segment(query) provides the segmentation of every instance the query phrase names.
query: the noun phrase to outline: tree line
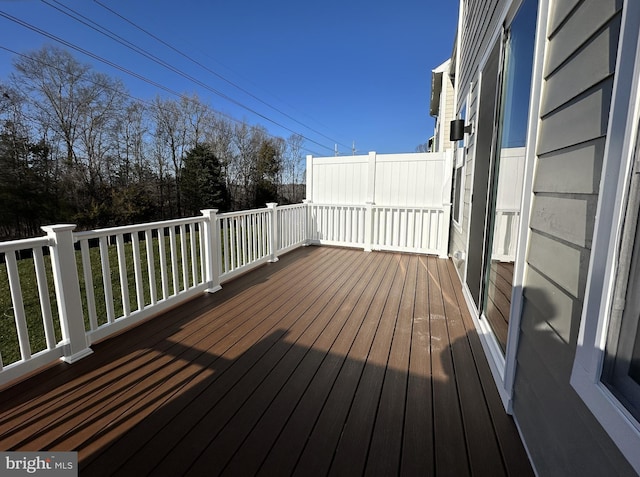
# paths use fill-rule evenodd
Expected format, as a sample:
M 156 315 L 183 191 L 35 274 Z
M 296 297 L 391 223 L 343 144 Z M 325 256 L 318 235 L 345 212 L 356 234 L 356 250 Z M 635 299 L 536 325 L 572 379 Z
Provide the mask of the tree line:
M 203 208 L 217 208 L 224 211 L 263 207 L 266 202 L 299 203 L 304 197 L 303 137 L 295 134 L 286 139 L 270 135 L 264 127 L 233 120 L 215 111 L 195 95 L 167 99 L 160 96 L 148 101 L 132 98 L 122 82 L 80 62 L 66 50 L 47 45 L 39 50 L 17 57 L 7 81 L 0 81 L 0 240 L 40 235 L 40 225 L 54 223 L 76 223 L 81 230 L 195 215 Z

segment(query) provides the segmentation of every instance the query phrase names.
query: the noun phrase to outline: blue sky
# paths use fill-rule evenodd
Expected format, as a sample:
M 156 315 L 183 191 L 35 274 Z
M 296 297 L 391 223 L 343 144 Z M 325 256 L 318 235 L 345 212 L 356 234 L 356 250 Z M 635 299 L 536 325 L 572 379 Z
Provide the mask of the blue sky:
M 424 0 L 375 1 L 325 0 L 315 2 L 284 0 L 259 1 L 185 0 L 0 0 L 0 14 L 11 16 L 181 93 L 196 94 L 215 109 L 251 123 L 265 125 L 271 134 L 288 137 L 293 130 L 313 140 L 307 143 L 307 149 L 317 155 L 331 155 L 336 141 L 341 154 L 350 154 L 353 140 L 359 152 L 412 152 L 433 133 L 433 119 L 428 115 L 431 71 L 451 56 L 457 21 L 457 2 Z M 143 57 L 60 12 L 66 7 L 99 24 L 246 107 L 235 104 Z M 54 41 L 0 16 L 0 46 L 23 54 Z M 122 79 L 133 96 L 147 100 L 159 95 L 170 97 L 168 93 L 72 50 L 78 60 L 94 65 L 95 69 Z M 228 80 L 224 81 L 131 25 L 107 9 L 112 10 Z M 6 80 L 16 56 L 0 48 L 0 81 Z M 273 121 L 265 120 L 247 109 L 255 111 Z

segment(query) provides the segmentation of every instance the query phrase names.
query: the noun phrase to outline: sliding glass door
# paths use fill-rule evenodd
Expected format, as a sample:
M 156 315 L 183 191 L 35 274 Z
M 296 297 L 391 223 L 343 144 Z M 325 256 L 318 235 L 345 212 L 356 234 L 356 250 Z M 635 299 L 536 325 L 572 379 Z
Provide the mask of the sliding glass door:
M 475 160 L 467 276 L 467 284 L 481 318 L 487 321 L 503 353 L 506 351 L 513 284 L 513 274 L 520 217 L 526 150 L 526 141 L 538 0 L 524 0 L 512 20 L 503 32 L 502 41 L 497 41 L 482 71 L 478 117 L 477 140 Z

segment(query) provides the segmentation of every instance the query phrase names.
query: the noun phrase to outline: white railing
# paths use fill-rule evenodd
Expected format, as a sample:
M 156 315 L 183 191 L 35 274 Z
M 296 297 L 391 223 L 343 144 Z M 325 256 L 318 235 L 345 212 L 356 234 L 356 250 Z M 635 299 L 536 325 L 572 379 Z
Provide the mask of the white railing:
M 203 236 L 206 217 L 192 218 L 76 233 L 74 237 L 80 247 L 80 259 L 82 271 L 81 291 L 88 324 L 88 332 L 91 342 L 109 335 L 170 305 L 177 300 L 185 299 L 205 290 L 209 285 L 206 279 L 205 262 L 202 258 L 205 254 Z M 99 301 L 104 306 L 98 313 L 95 290 L 102 294 Z
M 272 223 L 272 207 L 269 208 L 221 214 L 218 217 L 219 230 L 221 245 L 218 249 L 221 267 L 219 276 L 222 281 L 227 280 L 240 273 L 244 272 L 273 258 L 273 248 L 270 240 Z
M 19 362 L 26 363 L 17 373 L 12 363 L 4 363 L 0 354 L 0 377 L 6 382 L 36 369 L 63 356 L 63 345 L 59 342 L 60 328 L 56 329 L 57 318 L 54 314 L 51 297 L 53 293 L 52 284 L 47 278 L 47 266 L 44 255 L 51 243 L 48 237 L 20 240 L 0 243 L 0 256 L 5 264 L 6 278 L 10 297 L 9 301 L 2 300 L 0 317 L 4 322 L 2 326 L 3 344 L 2 351 L 20 354 Z M 32 298 L 27 310 L 25 307 L 25 298 L 22 283 L 36 283 L 37 299 Z M 34 348 L 35 342 L 34 335 L 40 337 L 41 346 Z M 19 255 L 32 257 L 32 260 L 17 259 Z M 16 340 L 7 339 L 10 334 L 15 334 Z M 12 350 L 8 347 L 18 348 Z
M 74 233 L 74 224 L 43 227 L 46 237 L 0 243 L 0 288 L 7 282 L 9 293 L 0 293 L 0 310 L 7 318 L 0 341 L 0 386 L 59 358 L 71 363 L 91 353 L 91 344 L 205 291 L 215 291 L 226 281 L 268 261 L 277 261 L 280 254 L 309 243 L 327 244 L 372 249 L 399 250 L 446 255 L 448 224 L 448 208 L 390 207 L 368 205 L 326 205 L 309 203 L 280 207 L 272 203 L 263 209 L 217 214 L 217 210 L 205 210 L 197 217 Z M 15 334 L 14 344 L 5 344 L 7 334 Z M 19 254 L 27 254 L 30 259 L 20 260 Z M 3 363 L 2 356 L 13 356 Z
M 281 254 L 303 245 L 307 243 L 308 239 L 307 228 L 307 210 L 308 208 L 306 204 L 295 204 L 286 206 L 278 207 L 276 212 L 277 254 Z
M 373 216 L 372 221 L 373 227 L 371 248 L 375 249 L 434 254 L 446 256 L 448 244 L 449 220 L 449 207 L 431 208 L 374 206 L 372 210 Z
M 436 254 L 442 257 L 447 255 L 450 207 L 411 207 L 364 205 L 334 205 L 313 203 L 309 205 L 308 218 L 308 242 L 324 245 L 334 245 L 361 248 L 365 250 L 384 250 Z
M 332 245 L 372 249 L 366 246 L 367 242 L 366 232 L 367 228 L 367 206 L 359 205 L 338 205 L 310 203 L 308 213 L 308 238 L 311 243 L 326 245 Z

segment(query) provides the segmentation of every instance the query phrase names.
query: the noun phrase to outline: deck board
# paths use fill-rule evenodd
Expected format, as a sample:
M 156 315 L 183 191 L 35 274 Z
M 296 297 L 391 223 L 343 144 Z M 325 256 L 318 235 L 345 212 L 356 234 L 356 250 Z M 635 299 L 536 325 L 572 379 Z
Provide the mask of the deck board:
M 455 476 L 461 476 L 470 475 L 470 471 L 466 447 L 458 390 L 454 377 L 455 369 L 451 347 L 452 343 L 450 337 L 441 285 L 441 279 L 436 258 L 428 257 L 428 263 L 430 316 L 431 330 L 432 376 L 433 413 L 434 417 L 435 469 L 436 475 Z M 465 455 L 460 454 L 459 449 L 465 449 Z
M 505 414 L 451 262 L 432 257 L 308 246 L 285 255 L 280 260 L 224 284 L 220 292 L 200 297 L 93 346 L 94 354 L 75 364 L 60 363 L 0 392 L 0 447 L 9 450 L 78 450 L 82 475 L 519 475 L 533 475 L 512 419 Z
M 491 420 L 476 367 L 476 363 L 469 343 L 466 337 L 467 333 L 462 319 L 462 315 L 455 296 L 454 287 L 447 270 L 447 263 L 443 261 L 438 261 L 441 288 L 444 299 L 445 309 L 450 337 L 452 354 L 455 368 L 455 379 L 459 393 L 460 409 L 464 426 L 464 433 L 467 445 L 470 470 L 472 475 L 493 475 L 497 477 L 505 475 L 505 469 L 501 462 L 501 456 L 497 441 L 494 437 L 486 434 L 486 429 L 492 426 Z

